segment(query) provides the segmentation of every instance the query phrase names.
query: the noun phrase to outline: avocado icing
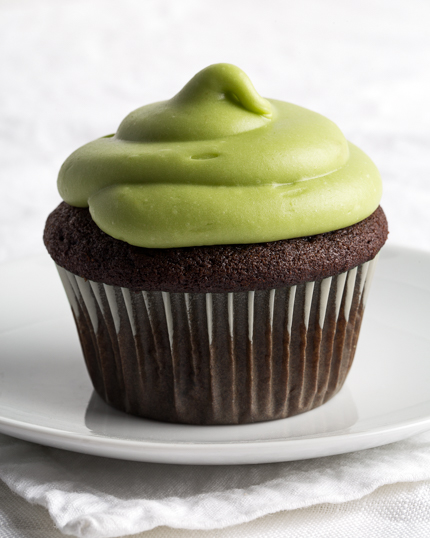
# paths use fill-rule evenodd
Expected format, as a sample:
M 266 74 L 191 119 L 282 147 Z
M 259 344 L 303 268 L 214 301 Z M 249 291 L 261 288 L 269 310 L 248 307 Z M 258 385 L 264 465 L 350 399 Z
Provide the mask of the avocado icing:
M 65 202 L 73 206 L 88 207 L 95 223 L 110 236 L 140 247 L 165 248 L 223 244 L 257 243 L 313 235 L 343 228 L 365 219 L 378 207 L 382 191 L 381 178 L 375 165 L 360 149 L 348 142 L 335 124 L 317 113 L 286 102 L 261 98 L 244 72 L 231 64 L 214 64 L 201 71 L 172 99 L 143 106 L 125 117 L 115 134 L 103 137 L 83 146 L 70 155 L 61 168 L 58 179 L 59 192 Z

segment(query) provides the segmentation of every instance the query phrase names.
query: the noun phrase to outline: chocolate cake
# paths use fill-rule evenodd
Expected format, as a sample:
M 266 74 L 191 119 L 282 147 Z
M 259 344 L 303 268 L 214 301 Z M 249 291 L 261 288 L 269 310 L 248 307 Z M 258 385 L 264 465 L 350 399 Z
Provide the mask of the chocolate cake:
M 309 281 L 317 281 L 346 271 L 374 258 L 387 239 L 388 227 L 385 215 L 381 207 L 363 221 L 343 229 L 314 236 L 256 244 L 208 246 L 162 249 L 150 249 L 134 246 L 109 236 L 97 227 L 90 215 L 88 208 L 75 208 L 63 202 L 48 217 L 44 234 L 44 240 L 47 250 L 58 265 L 79 276 L 95 281 L 127 288 L 135 291 L 206 292 L 246 291 L 296 285 Z
M 261 244 L 212 246 L 166 249 L 147 249 L 134 246 L 108 236 L 96 226 L 86 208 L 74 208 L 63 202 L 48 218 L 44 236 L 45 245 L 58 266 L 68 271 L 62 277 L 76 292 L 74 315 L 89 373 L 97 392 L 110 404 L 129 413 L 164 421 L 194 424 L 236 424 L 283 418 L 309 410 L 329 400 L 342 386 L 354 357 L 364 306 L 363 294 L 368 262 L 373 260 L 386 240 L 388 231 L 385 215 L 380 207 L 368 218 L 350 227 L 314 236 Z M 348 306 L 347 287 L 355 267 L 355 272 Z M 111 310 L 114 297 L 116 322 Z M 340 285 L 343 299 L 336 299 Z M 313 284 L 310 302 L 308 282 Z
M 245 73 L 230 64 L 216 64 L 201 71 L 172 99 L 147 105 L 128 114 L 115 133 L 90 142 L 69 155 L 59 171 L 58 188 L 63 201 L 48 218 L 44 235 L 45 246 L 56 264 L 74 316 L 87 368 L 96 392 L 114 408 L 149 419 L 199 425 L 240 424 L 291 417 L 324 404 L 340 390 L 352 365 L 363 315 L 379 252 L 388 237 L 387 221 L 380 205 L 382 185 L 378 169 L 366 154 L 346 139 L 338 127 L 324 116 L 290 103 L 260 97 Z

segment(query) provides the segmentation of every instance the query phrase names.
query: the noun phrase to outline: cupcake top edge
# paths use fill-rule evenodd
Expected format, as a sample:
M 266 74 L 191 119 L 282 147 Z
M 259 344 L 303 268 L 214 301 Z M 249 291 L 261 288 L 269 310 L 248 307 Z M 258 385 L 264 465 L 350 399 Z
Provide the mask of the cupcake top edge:
M 48 217 L 44 234 L 44 243 L 49 253 L 57 264 L 75 275 L 96 282 L 123 287 L 135 291 L 163 291 L 175 293 L 220 293 L 278 289 L 324 279 L 347 271 L 374 258 L 387 240 L 388 230 L 387 220 L 381 206 L 370 216 L 356 224 L 343 229 L 314 236 L 263 243 L 164 249 L 149 249 L 136 247 L 105 234 L 94 222 L 87 208 L 75 208 L 63 202 Z
M 319 114 L 293 104 L 261 97 L 246 74 L 231 64 L 214 64 L 200 71 L 170 100 L 144 106 L 131 113 L 123 120 L 115 134 L 103 137 L 83 146 L 70 155 L 61 168 L 58 179 L 58 189 L 64 201 L 75 207 L 89 207 L 92 218 L 99 228 L 109 235 L 132 245 L 149 248 L 167 248 L 267 242 L 319 234 L 347 227 L 368 217 L 378 207 L 382 192 L 381 178 L 375 165 L 360 149 L 349 143 L 335 124 Z

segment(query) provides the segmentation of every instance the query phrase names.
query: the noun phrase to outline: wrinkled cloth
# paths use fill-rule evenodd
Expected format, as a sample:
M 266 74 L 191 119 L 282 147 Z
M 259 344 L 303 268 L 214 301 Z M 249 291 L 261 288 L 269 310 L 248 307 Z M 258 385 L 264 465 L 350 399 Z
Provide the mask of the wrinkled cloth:
M 0 478 L 16 493 L 31 503 L 45 506 L 59 531 L 82 538 L 106 538 L 138 533 L 161 527 L 195 530 L 221 529 L 249 522 L 270 514 L 326 505 L 339 505 L 361 499 L 383 485 L 430 480 L 430 431 L 397 443 L 353 453 L 310 460 L 259 465 L 219 466 L 186 466 L 133 462 L 90 456 L 42 446 L 0 435 Z M 413 515 L 416 524 L 422 523 L 428 531 L 430 500 L 428 484 L 416 489 L 420 492 Z M 308 526 L 309 536 L 316 536 L 317 522 L 314 518 L 301 522 Z M 366 501 L 355 519 L 359 527 L 367 517 Z M 406 518 L 407 514 L 394 510 L 391 519 Z M 297 524 L 301 514 L 297 511 L 294 517 Z M 326 512 L 333 514 L 333 510 L 325 508 Z M 416 512 L 421 513 L 419 520 Z
M 410 483 L 400 483 L 384 486 L 360 500 L 337 504 L 322 504 L 307 508 L 280 512 L 259 518 L 250 522 L 221 529 L 205 531 L 182 530 L 169 527 L 161 527 L 134 535 L 135 538 L 307 538 L 346 538 L 420 538 L 428 538 L 428 532 L 430 515 L 430 481 Z M 5 484 L 0 481 L 0 538 L 60 538 L 65 535 L 56 529 L 46 510 L 38 505 L 31 505 L 19 496 L 12 494 Z

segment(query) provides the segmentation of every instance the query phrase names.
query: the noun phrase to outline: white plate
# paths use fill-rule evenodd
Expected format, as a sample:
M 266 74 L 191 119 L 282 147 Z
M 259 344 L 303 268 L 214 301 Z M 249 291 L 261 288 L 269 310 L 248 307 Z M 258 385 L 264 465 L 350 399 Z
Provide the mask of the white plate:
M 430 428 L 430 253 L 387 246 L 382 252 L 364 320 L 356 358 L 345 387 L 334 399 L 317 409 L 299 416 L 271 422 L 237 426 L 194 426 L 165 424 L 133 417 L 111 409 L 94 394 L 86 371 L 72 317 L 54 265 L 48 257 L 39 257 L 0 266 L 0 431 L 29 441 L 90 454 L 133 460 L 190 464 L 230 464 L 275 462 L 318 457 L 359 450 L 393 442 Z

